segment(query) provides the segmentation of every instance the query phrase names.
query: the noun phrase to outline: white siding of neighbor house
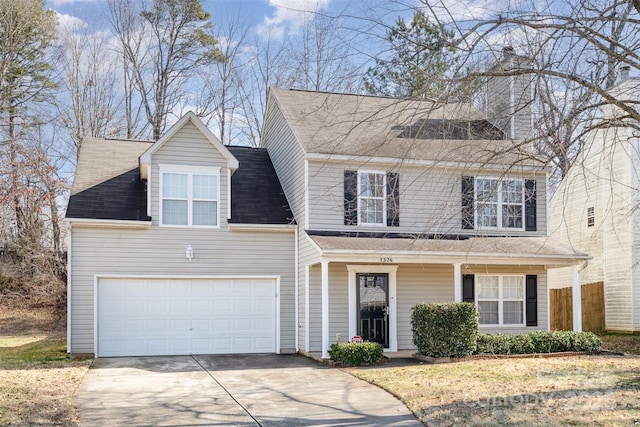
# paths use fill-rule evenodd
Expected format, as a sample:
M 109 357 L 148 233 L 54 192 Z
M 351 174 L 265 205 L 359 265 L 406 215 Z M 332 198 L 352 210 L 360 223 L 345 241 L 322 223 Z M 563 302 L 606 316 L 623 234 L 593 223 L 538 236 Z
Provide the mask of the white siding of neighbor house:
M 148 229 L 102 228 L 79 226 L 72 226 L 70 261 L 72 266 L 71 287 L 71 352 L 76 353 L 92 353 L 94 349 L 94 275 L 199 276 L 280 276 L 280 318 L 281 350 L 285 352 L 294 351 L 296 327 L 295 323 L 294 232 L 251 232 L 229 231 L 227 224 L 227 179 L 226 160 L 190 122 L 152 156 L 152 227 Z M 173 227 L 158 227 L 158 163 L 165 164 L 221 167 L 220 184 L 220 229 Z M 193 247 L 194 255 L 192 262 L 185 258 L 185 252 L 188 244 Z
M 404 165 L 383 165 L 339 162 L 315 160 L 309 162 L 309 223 L 307 228 L 313 230 L 343 230 L 375 232 L 477 234 L 478 230 L 462 230 L 461 225 L 461 176 L 499 176 L 501 173 L 491 174 L 475 171 L 464 171 L 451 168 Z M 399 173 L 400 227 L 358 226 L 344 226 L 344 170 L 374 170 L 384 172 L 395 172 Z M 537 231 L 533 232 L 508 230 L 493 231 L 483 230 L 482 234 L 534 236 L 543 236 L 547 234 L 546 223 L 547 213 L 546 202 L 547 198 L 545 177 L 541 173 L 537 178 Z M 533 179 L 534 175 L 524 175 L 520 173 L 511 176 L 527 179 Z
M 551 200 L 551 233 L 553 237 L 571 245 L 580 251 L 589 254 L 592 258 L 581 272 L 581 284 L 604 281 L 605 303 L 605 327 L 609 330 L 631 331 L 638 328 L 634 323 L 634 318 L 640 316 L 634 308 L 634 302 L 637 298 L 634 286 L 634 274 L 638 252 L 634 237 L 639 235 L 637 228 L 632 226 L 638 209 L 631 209 L 638 197 L 638 186 L 633 184 L 633 176 L 637 171 L 630 148 L 628 129 L 622 128 L 596 130 L 573 169 L 569 172 Z M 553 289 L 572 285 L 571 268 L 551 270 L 550 276 Z M 595 208 L 595 223 L 593 227 L 587 227 L 587 210 L 590 206 Z
M 640 207 L 640 137 L 634 135 L 630 141 L 631 169 L 630 167 L 631 177 L 631 197 L 633 209 L 632 212 L 632 240 L 633 244 L 632 257 L 632 281 L 633 305 L 634 321 L 633 330 L 640 330 Z
M 450 302 L 454 300 L 454 265 L 440 264 L 416 264 L 399 264 L 396 277 L 397 317 L 397 327 L 398 349 L 403 350 L 413 349 L 411 325 L 411 309 L 418 303 Z M 481 332 L 490 333 L 516 333 L 548 329 L 547 311 L 548 307 L 547 288 L 547 275 L 542 267 L 508 266 L 466 265 L 461 274 L 536 274 L 538 278 L 538 327 L 481 327 Z M 349 339 L 348 272 L 346 263 L 329 263 L 329 344 L 336 343 L 336 334 L 341 334 L 344 340 Z M 321 294 L 321 265 L 314 265 L 310 270 L 311 287 L 310 351 L 316 352 L 321 351 L 322 337 Z

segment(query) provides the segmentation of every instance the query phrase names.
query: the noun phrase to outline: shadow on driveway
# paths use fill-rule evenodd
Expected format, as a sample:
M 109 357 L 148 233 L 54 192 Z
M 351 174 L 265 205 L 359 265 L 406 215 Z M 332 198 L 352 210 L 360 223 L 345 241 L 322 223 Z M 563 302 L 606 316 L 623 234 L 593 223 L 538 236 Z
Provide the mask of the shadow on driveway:
M 421 425 L 400 401 L 383 390 L 353 377 L 339 369 L 330 368 L 298 355 L 200 355 L 188 356 L 105 358 L 96 359 L 80 387 L 76 399 L 81 425 L 147 425 L 170 426 L 186 425 L 289 426 L 415 426 Z

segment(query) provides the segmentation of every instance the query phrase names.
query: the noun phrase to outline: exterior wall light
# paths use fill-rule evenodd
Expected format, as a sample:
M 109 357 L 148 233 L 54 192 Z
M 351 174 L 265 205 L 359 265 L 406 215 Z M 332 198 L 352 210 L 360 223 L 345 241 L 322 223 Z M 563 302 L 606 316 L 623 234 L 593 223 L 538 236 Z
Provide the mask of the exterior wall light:
M 194 252 L 192 247 L 191 244 L 189 244 L 186 249 L 186 253 L 185 255 L 188 260 L 191 261 L 194 255 Z

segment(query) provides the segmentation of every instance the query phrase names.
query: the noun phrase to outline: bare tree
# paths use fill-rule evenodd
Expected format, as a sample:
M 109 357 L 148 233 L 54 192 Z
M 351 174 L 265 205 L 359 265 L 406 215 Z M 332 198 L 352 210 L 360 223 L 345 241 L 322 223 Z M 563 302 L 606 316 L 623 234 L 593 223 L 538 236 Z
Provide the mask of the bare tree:
M 518 54 L 529 59 L 507 69 L 491 68 L 487 67 L 474 73 L 474 77 L 491 78 L 499 76 L 516 76 L 529 75 L 533 77 L 537 103 L 536 131 L 528 142 L 536 141 L 541 158 L 556 167 L 560 177 L 564 176 L 576 157 L 587 135 L 595 128 L 615 126 L 613 122 L 601 120 L 603 105 L 613 105 L 620 110 L 618 124 L 638 126 L 640 122 L 640 111 L 636 101 L 615 94 L 609 90 L 616 82 L 621 66 L 640 69 L 640 36 L 635 29 L 639 22 L 630 0 L 610 0 L 605 2 L 590 0 L 570 0 L 566 2 L 521 2 L 505 5 L 504 9 L 497 11 L 484 10 L 481 17 L 462 18 L 444 1 L 424 1 L 423 5 L 440 25 L 452 27 L 457 36 L 452 43 L 463 54 L 466 61 L 493 63 L 498 59 L 503 48 L 512 46 Z
M 108 46 L 113 38 L 109 32 L 95 32 L 92 25 L 77 23 L 72 27 L 60 30 L 59 51 L 58 56 L 61 60 L 61 73 L 59 79 L 61 91 L 56 104 L 59 121 L 68 133 L 75 152 L 79 150 L 83 138 L 87 136 L 98 137 L 107 137 L 119 135 L 126 118 L 130 117 L 130 111 L 126 116 L 121 114 L 125 98 L 117 89 L 125 83 L 119 78 L 122 65 L 116 52 Z M 127 125 L 126 136 L 130 138 L 135 136 L 131 127 Z M 123 94 L 127 94 L 126 86 Z
M 217 41 L 211 34 L 210 16 L 202 7 L 199 0 L 156 0 L 140 3 L 130 0 L 110 0 L 109 5 L 111 25 L 121 44 L 126 81 L 125 89 L 135 89 L 135 95 L 143 107 L 147 122 L 151 128 L 153 138 L 158 139 L 164 131 L 168 114 L 182 101 L 184 84 L 196 71 L 200 66 L 222 59 L 221 53 L 217 47 Z M 132 113 L 134 96 L 131 91 L 126 98 L 132 103 L 127 105 L 127 111 Z
M 360 78 L 353 63 L 350 59 L 354 52 L 343 39 L 340 18 L 331 17 L 317 13 L 313 13 L 300 30 L 300 37 L 291 37 L 288 48 L 290 64 L 294 66 L 295 88 L 319 91 L 346 92 L 352 92 L 360 84 Z

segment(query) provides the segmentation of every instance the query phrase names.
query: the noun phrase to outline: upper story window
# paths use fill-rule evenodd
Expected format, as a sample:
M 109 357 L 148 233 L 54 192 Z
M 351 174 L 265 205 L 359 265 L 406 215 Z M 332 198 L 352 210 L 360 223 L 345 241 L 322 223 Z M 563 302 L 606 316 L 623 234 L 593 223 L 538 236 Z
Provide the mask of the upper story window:
M 219 227 L 219 168 L 204 168 L 160 166 L 160 224 L 167 226 L 203 227 Z
M 588 207 L 587 210 L 587 227 L 593 227 L 595 224 L 595 208 L 593 207 Z
M 399 189 L 399 174 L 395 172 L 371 171 L 364 170 L 358 171 L 344 170 L 344 225 L 350 225 L 399 227 L 399 204 L 400 200 Z
M 358 186 L 359 190 L 358 195 L 359 224 L 376 225 L 382 225 L 386 224 L 386 177 L 384 172 L 359 172 L 358 177 Z
M 508 228 L 523 229 L 524 200 L 523 180 L 513 179 L 498 180 L 494 178 L 477 178 L 476 183 L 477 221 L 478 227 L 489 228 Z
M 535 180 L 527 180 L 512 178 L 478 177 L 462 177 L 462 229 L 507 229 L 533 231 L 537 230 L 536 197 L 536 189 Z
M 479 317 L 479 323 L 486 325 L 523 325 L 525 317 L 524 313 L 525 305 L 525 283 L 524 276 L 508 275 L 479 275 L 476 277 L 477 297 L 477 301 Z

